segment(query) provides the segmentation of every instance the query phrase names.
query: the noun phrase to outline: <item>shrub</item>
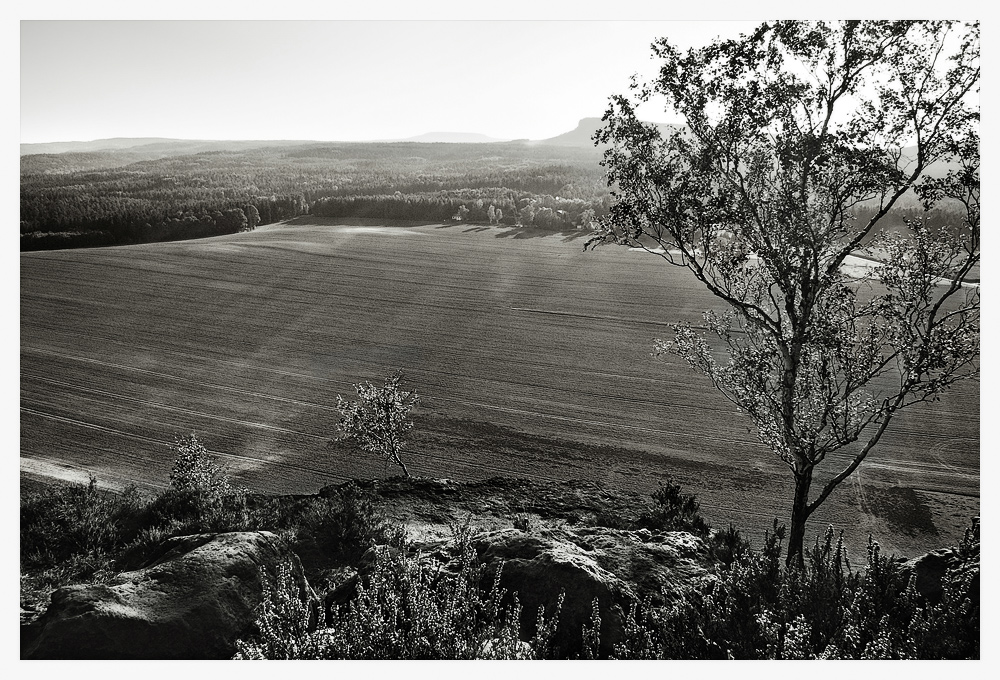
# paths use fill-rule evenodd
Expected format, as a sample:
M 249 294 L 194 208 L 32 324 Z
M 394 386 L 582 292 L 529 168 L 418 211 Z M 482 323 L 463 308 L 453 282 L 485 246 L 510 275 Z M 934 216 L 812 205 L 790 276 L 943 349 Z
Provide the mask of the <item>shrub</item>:
M 384 459 L 387 465 L 392 464 L 400 467 L 405 477 L 410 475 L 401 456 L 406 434 L 412 427 L 412 422 L 409 418 L 409 411 L 420 402 L 415 390 L 403 391 L 400 385 L 403 376 L 398 372 L 392 376 L 385 379 L 382 387 L 377 387 L 368 382 L 354 386 L 358 396 L 356 401 L 345 400 L 338 395 L 337 409 L 342 419 L 337 426 L 339 433 L 338 440 L 355 441 L 363 451 Z
M 377 543 L 383 544 L 402 545 L 401 529 L 390 524 L 382 513 L 376 509 L 372 497 L 352 481 L 338 488 L 335 494 L 318 500 L 307 507 L 300 520 L 300 538 L 312 538 L 318 548 L 325 554 L 347 562 L 354 562 Z
M 157 525 L 180 521 L 179 531 L 199 532 L 204 531 L 237 531 L 255 528 L 247 503 L 248 489 L 233 482 L 225 471 L 208 452 L 204 445 L 193 434 L 176 440 L 171 447 L 176 456 L 170 475 L 170 489 L 156 497 L 150 507 L 150 523 Z
M 550 618 L 540 611 L 536 635 L 529 644 L 519 640 L 521 608 L 515 594 L 505 606 L 506 591 L 499 586 L 500 570 L 487 590 L 483 588 L 484 567 L 479 563 L 469 541 L 459 541 L 451 569 L 437 560 L 411 556 L 385 546 L 378 546 L 372 572 L 359 584 L 356 599 L 332 610 L 326 624 L 311 631 L 307 623 L 310 606 L 286 571 L 274 588 L 269 589 L 258 613 L 255 638 L 239 641 L 237 659 L 307 658 L 312 659 L 518 659 L 543 658 L 549 653 L 561 602 Z
M 512 519 L 512 526 L 522 532 L 527 532 L 531 531 L 533 523 L 530 515 L 526 513 L 516 513 Z
M 709 548 L 711 556 L 725 567 L 730 567 L 737 558 L 751 548 L 749 542 L 741 536 L 740 531 L 731 524 L 726 530 L 713 532 L 710 537 Z
M 22 605 L 44 606 L 51 591 L 58 587 L 84 582 L 102 582 L 116 572 L 116 558 L 123 548 L 141 529 L 139 522 L 145 503 L 133 486 L 120 493 L 98 489 L 96 479 L 92 475 L 87 485 L 61 484 L 22 495 L 20 506 L 20 563 L 21 569 L 20 592 Z
M 133 486 L 120 493 L 98 489 L 96 477 L 91 476 L 87 485 L 60 484 L 41 491 L 28 494 L 20 501 L 20 547 L 22 566 L 46 568 L 75 557 L 77 564 L 105 563 L 106 559 L 98 557 L 114 552 L 139 531 L 135 519 L 145 504 Z M 86 568 L 77 573 L 86 573 Z
M 232 493 L 233 488 L 229 478 L 224 471 L 208 453 L 204 445 L 197 438 L 195 434 L 184 437 L 176 438 L 172 449 L 177 454 L 169 476 L 171 488 L 182 493 L 188 493 L 211 500 Z
M 620 659 L 687 659 L 710 658 L 762 659 L 840 658 L 863 659 L 942 658 L 979 658 L 979 522 L 969 529 L 943 581 L 944 593 L 939 603 L 929 603 L 916 592 L 912 579 L 897 560 L 881 555 L 878 544 L 869 540 L 867 570 L 852 572 L 841 538 L 835 539 L 832 529 L 807 552 L 804 566 L 781 567 L 782 526 L 767 534 L 761 551 L 737 549 L 731 565 L 720 570 L 717 581 L 702 592 L 693 592 L 677 602 L 656 608 L 647 601 L 633 604 L 626 618 L 624 641 L 614 651 Z
M 665 482 L 661 482 L 658 489 L 651 495 L 655 505 L 653 510 L 642 514 L 637 522 L 639 526 L 652 530 L 675 531 L 687 531 L 700 535 L 706 535 L 710 529 L 700 514 L 700 506 L 694 496 L 682 493 L 681 486 L 669 478 Z

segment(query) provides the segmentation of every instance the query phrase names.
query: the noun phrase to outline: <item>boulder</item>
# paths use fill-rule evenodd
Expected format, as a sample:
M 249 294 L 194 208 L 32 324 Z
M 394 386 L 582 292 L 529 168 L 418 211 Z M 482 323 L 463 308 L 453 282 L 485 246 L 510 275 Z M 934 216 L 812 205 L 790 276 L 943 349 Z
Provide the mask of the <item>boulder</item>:
M 951 549 L 940 549 L 925 554 L 904 563 L 904 568 L 913 574 L 915 590 L 932 604 L 939 603 L 943 592 L 942 578 L 955 561 L 955 557 Z
M 299 560 L 275 534 L 263 531 L 196 535 L 170 538 L 140 568 L 120 574 L 107 583 L 63 587 L 53 592 L 50 606 L 22 639 L 22 659 L 229 659 L 235 652 L 235 640 L 250 632 L 256 609 L 262 598 L 261 569 L 273 576 L 279 563 L 290 562 L 301 588 L 315 598 L 304 578 Z
M 947 548 L 932 551 L 903 563 L 903 568 L 912 574 L 915 591 L 933 605 L 940 603 L 944 593 L 943 579 L 949 571 L 954 571 L 956 575 L 969 575 L 968 595 L 978 603 L 980 594 L 979 563 L 978 557 L 972 560 L 963 560 L 957 549 Z
M 487 578 L 492 579 L 501 570 L 500 585 L 510 592 L 517 592 L 522 608 L 522 636 L 533 637 L 539 607 L 543 606 L 550 616 L 560 592 L 565 596 L 553 645 L 560 653 L 573 658 L 583 651 L 582 628 L 590 624 L 595 598 L 599 603 L 601 622 L 600 651 L 603 656 L 613 653 L 614 645 L 622 641 L 625 618 L 632 603 L 648 597 L 657 602 L 679 596 L 682 590 L 697 587 L 702 580 L 711 577 L 706 567 L 711 561 L 702 539 L 683 532 L 653 533 L 646 531 L 631 531 L 599 527 L 564 527 L 529 533 L 511 530 L 484 533 L 474 540 L 477 551 L 487 566 Z

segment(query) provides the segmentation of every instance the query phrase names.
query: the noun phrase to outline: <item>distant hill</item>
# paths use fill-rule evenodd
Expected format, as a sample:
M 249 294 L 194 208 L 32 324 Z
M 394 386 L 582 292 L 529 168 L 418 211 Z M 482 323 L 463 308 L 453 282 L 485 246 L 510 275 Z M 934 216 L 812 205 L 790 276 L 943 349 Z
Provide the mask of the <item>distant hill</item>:
M 579 121 L 578 125 L 575 129 L 548 139 L 538 140 L 534 140 L 528 143 L 535 144 L 540 144 L 560 146 L 586 146 L 593 147 L 594 143 L 592 138 L 595 132 L 601 127 L 602 123 L 601 118 L 584 118 Z
M 594 147 L 593 135 L 604 125 L 600 118 L 588 117 L 580 120 L 577 127 L 573 130 L 547 139 L 530 141 L 529 144 L 535 144 L 559 146 L 569 146 Z M 664 124 L 656 124 L 662 134 L 675 129 L 676 126 Z
M 165 138 L 110 138 L 88 141 L 73 141 L 20 144 L 20 155 L 54 155 L 70 153 L 97 153 L 118 152 L 121 158 L 133 162 L 139 160 L 153 160 L 172 156 L 219 151 L 244 151 L 256 148 L 308 145 L 330 143 L 307 140 L 196 140 Z M 512 141 L 473 132 L 432 131 L 409 138 L 368 140 L 373 143 L 390 143 L 395 142 L 477 144 L 501 143 Z M 575 129 L 552 138 L 540 140 L 515 139 L 515 143 L 571 147 L 593 148 L 592 136 L 601 124 L 600 118 L 583 118 Z
M 151 144 L 180 143 L 186 141 L 166 138 L 112 138 L 87 141 L 75 141 L 20 144 L 20 155 L 74 153 L 87 153 L 100 151 L 123 150 Z
M 430 143 L 489 143 L 504 142 L 509 140 L 496 138 L 477 133 L 445 132 L 429 132 L 421 135 L 405 139 L 399 141 L 409 142 Z
M 112 138 L 89 141 L 76 141 L 20 144 L 20 155 L 58 154 L 69 153 L 93 153 L 113 151 L 123 151 L 149 159 L 211 151 L 243 151 L 256 148 L 303 145 L 317 143 L 312 141 L 294 140 L 191 140 L 164 138 Z
M 195 140 L 164 138 L 112 138 L 87 141 L 73 141 L 20 144 L 20 155 L 117 152 L 126 152 L 131 160 L 149 160 L 171 156 L 217 151 L 243 151 L 256 148 L 331 143 L 306 140 Z M 520 139 L 513 142 L 522 144 L 593 148 L 592 136 L 601 125 L 600 118 L 583 118 L 575 129 L 551 138 L 539 140 Z M 472 132 L 433 131 L 403 139 L 382 139 L 369 141 L 380 143 L 394 142 L 476 144 L 500 143 L 512 141 Z
M 220 151 L 244 151 L 257 148 L 286 147 L 327 143 L 313 140 L 195 140 L 164 138 L 112 138 L 87 141 L 73 141 L 20 144 L 20 156 L 31 155 L 77 153 L 126 152 L 136 157 L 135 160 L 149 160 L 171 156 Z M 447 132 L 427 132 L 407 139 L 377 140 L 370 141 L 385 142 L 446 143 L 492 143 L 509 141 L 477 133 Z
M 73 159 L 34 159 L 30 166 L 34 171 L 44 171 L 47 164 L 61 171 L 93 169 L 125 165 L 133 162 L 208 152 L 240 152 L 254 149 L 305 146 L 337 143 L 302 140 L 193 140 L 162 138 L 111 138 L 99 140 L 20 144 L 21 157 L 30 155 L 93 154 Z M 476 133 L 435 131 L 404 139 L 386 140 L 373 140 L 369 142 L 343 142 L 347 144 L 410 142 L 419 143 L 480 144 L 505 143 L 538 146 L 574 147 L 595 150 L 593 136 L 603 124 L 600 118 L 588 117 L 580 120 L 576 128 L 556 136 L 539 140 L 507 140 Z M 955 165 L 946 161 L 938 161 L 928 166 L 927 175 L 934 177 L 942 176 Z M 666 124 L 656 124 L 662 135 L 674 130 L 677 126 Z M 907 158 L 915 158 L 915 148 L 909 147 L 902 151 Z

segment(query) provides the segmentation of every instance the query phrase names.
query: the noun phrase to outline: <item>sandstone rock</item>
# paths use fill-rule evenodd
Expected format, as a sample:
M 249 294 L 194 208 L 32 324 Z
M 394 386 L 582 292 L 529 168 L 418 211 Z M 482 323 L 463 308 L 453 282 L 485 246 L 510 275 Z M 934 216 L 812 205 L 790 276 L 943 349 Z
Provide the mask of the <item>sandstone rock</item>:
M 912 571 L 914 578 L 914 584 L 916 591 L 930 602 L 935 603 L 939 602 L 943 591 L 942 586 L 942 579 L 948 569 L 953 563 L 955 558 L 951 549 L 939 549 L 908 561 L 903 565 L 905 569 Z
M 933 551 L 907 561 L 902 566 L 913 574 L 915 590 L 931 604 L 937 604 L 941 601 L 943 594 L 943 579 L 948 570 L 956 570 L 960 573 L 972 572 L 970 585 L 969 596 L 979 600 L 979 568 L 978 559 L 971 563 L 964 563 L 955 549 L 948 548 Z
M 22 659 L 219 659 L 233 656 L 236 639 L 249 631 L 262 595 L 260 570 L 263 566 L 272 575 L 281 562 L 291 562 L 300 584 L 313 597 L 297 559 L 274 534 L 267 532 L 241 532 L 177 537 L 165 541 L 158 552 L 140 568 L 121 574 L 108 583 L 65 587 L 54 592 L 50 606 L 34 626 L 26 641 L 22 635 Z
M 648 597 L 658 601 L 678 595 L 682 589 L 696 587 L 700 579 L 711 578 L 705 566 L 710 563 L 705 546 L 700 539 L 685 533 L 652 534 L 598 527 L 564 527 L 532 533 L 504 530 L 482 534 L 473 541 L 477 551 L 488 567 L 487 576 L 492 579 L 502 564 L 501 586 L 512 592 L 516 591 L 523 607 L 522 624 L 524 636 L 533 636 L 538 607 L 545 606 L 548 614 L 561 591 L 566 595 L 553 645 L 562 653 L 575 657 L 582 651 L 582 626 L 591 621 L 592 603 L 596 598 L 601 610 L 601 654 L 612 654 L 614 645 L 622 641 L 624 619 L 632 602 Z

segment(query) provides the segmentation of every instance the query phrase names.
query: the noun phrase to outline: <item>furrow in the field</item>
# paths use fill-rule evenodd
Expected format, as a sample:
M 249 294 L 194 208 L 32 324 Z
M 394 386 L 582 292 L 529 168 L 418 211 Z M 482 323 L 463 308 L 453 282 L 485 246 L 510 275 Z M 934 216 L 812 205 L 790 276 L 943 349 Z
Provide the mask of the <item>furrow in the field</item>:
M 42 434 L 42 440 L 54 445 L 54 440 L 44 437 L 44 423 L 57 423 L 65 429 L 78 431 L 80 445 L 91 452 L 82 467 L 95 470 L 103 468 L 116 477 L 120 475 L 120 465 L 146 472 L 138 478 L 154 486 L 165 487 L 168 482 L 168 474 L 172 461 L 169 450 L 172 441 L 157 439 L 125 429 L 129 424 L 112 421 L 108 425 L 65 416 L 28 406 L 21 406 L 22 419 L 27 418 Z M 289 463 L 279 458 L 263 460 L 255 457 L 237 454 L 223 448 L 209 447 L 208 452 L 239 473 L 242 469 L 268 467 L 273 475 L 285 475 L 291 472 L 301 477 L 305 475 L 319 476 L 329 480 L 341 480 L 349 478 L 331 474 L 320 468 Z M 158 476 L 150 473 L 150 469 L 161 471 Z
M 141 379 L 154 379 L 179 382 L 205 389 L 236 393 L 245 397 L 257 398 L 276 401 L 298 408 L 302 407 L 319 409 L 329 411 L 336 411 L 336 407 L 268 394 L 238 389 L 225 385 L 216 384 L 184 377 L 96 359 L 76 356 L 58 352 L 22 347 L 22 352 L 28 351 L 78 362 L 83 362 L 87 364 L 95 364 L 106 369 L 112 369 L 125 372 L 141 374 Z M 43 376 L 28 374 L 22 371 L 22 377 L 31 377 L 44 380 L 52 380 Z

